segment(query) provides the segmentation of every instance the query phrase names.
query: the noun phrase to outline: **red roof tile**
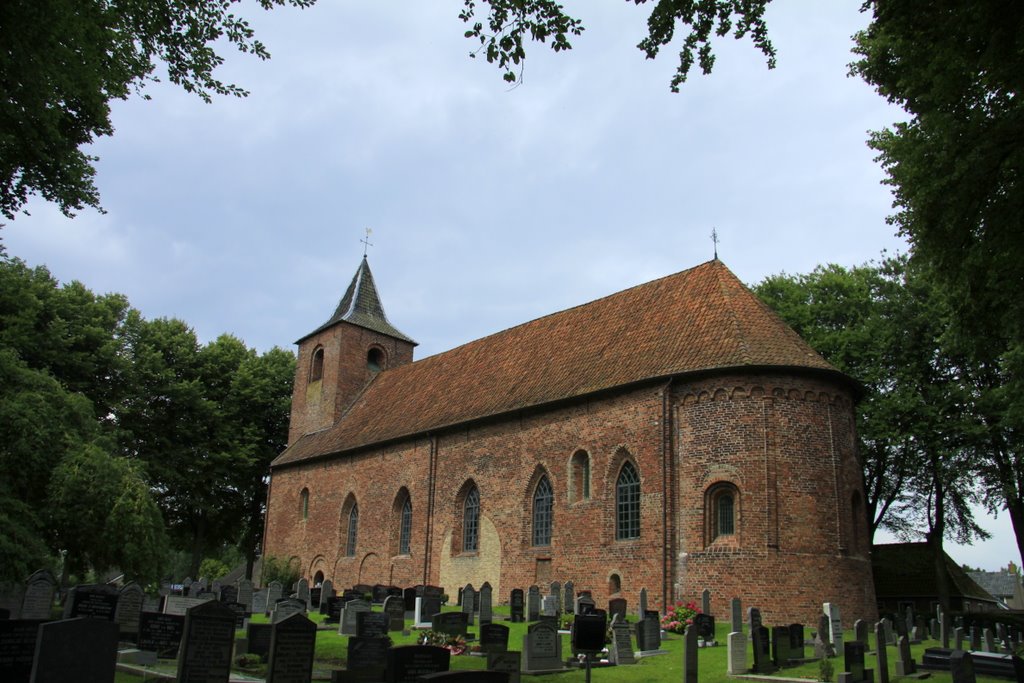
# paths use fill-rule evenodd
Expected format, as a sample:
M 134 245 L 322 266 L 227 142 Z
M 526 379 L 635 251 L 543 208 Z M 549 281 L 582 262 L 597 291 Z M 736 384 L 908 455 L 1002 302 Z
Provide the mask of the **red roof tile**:
M 718 260 L 620 292 L 598 300 L 528 322 L 431 357 L 380 373 L 338 423 L 328 429 L 301 437 L 273 462 L 273 467 L 420 434 L 463 423 L 648 380 L 717 369 L 769 366 L 836 371 Z

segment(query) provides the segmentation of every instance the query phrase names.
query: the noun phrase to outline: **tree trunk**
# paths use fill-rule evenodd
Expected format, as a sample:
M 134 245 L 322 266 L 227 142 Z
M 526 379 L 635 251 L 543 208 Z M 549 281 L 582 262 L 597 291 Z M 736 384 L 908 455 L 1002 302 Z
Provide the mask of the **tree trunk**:
M 194 528 L 192 543 L 192 550 L 190 564 L 190 576 L 199 577 L 199 571 L 204 552 L 205 540 L 206 522 L 205 517 L 200 516 Z
M 950 594 L 949 575 L 945 560 L 945 554 L 943 548 L 943 541 L 945 526 L 945 512 L 944 489 L 941 471 L 941 467 L 936 461 L 933 455 L 932 466 L 934 481 L 934 515 L 933 524 L 927 535 L 926 539 L 932 552 L 932 556 L 938 594 L 938 600 L 944 614 L 948 614 L 951 610 L 950 605 Z

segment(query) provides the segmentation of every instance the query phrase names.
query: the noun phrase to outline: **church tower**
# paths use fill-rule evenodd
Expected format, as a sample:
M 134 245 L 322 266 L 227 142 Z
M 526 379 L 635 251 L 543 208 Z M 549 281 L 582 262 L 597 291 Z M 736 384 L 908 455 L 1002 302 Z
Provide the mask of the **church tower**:
M 328 428 L 335 424 L 367 385 L 379 372 L 412 362 L 415 342 L 392 325 L 385 314 L 365 255 L 334 313 L 328 321 L 296 342 L 299 347 L 292 401 L 289 440 L 291 445 L 302 435 Z

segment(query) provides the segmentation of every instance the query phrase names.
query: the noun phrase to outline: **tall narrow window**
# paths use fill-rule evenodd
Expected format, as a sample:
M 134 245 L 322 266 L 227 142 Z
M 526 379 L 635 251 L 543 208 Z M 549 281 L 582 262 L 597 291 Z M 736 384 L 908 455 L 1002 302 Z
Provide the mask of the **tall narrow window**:
M 407 555 L 410 554 L 412 519 L 412 510 L 411 499 L 406 497 L 401 512 L 399 546 L 399 554 Z
M 301 490 L 300 499 L 300 511 L 301 519 L 305 520 L 308 519 L 309 509 L 309 492 L 307 488 Z
M 538 483 L 533 496 L 533 512 L 532 516 L 533 526 L 533 532 L 532 537 L 534 546 L 547 546 L 551 544 L 552 526 L 553 491 L 546 474 Z
M 358 506 L 354 504 L 349 513 L 346 551 L 346 555 L 350 557 L 356 555 L 356 549 L 358 530 L 358 519 L 359 517 Z
M 479 542 L 479 527 L 480 501 L 478 489 L 474 486 L 468 493 L 465 500 L 463 508 L 463 539 L 462 550 L 465 552 L 477 551 Z
M 734 533 L 734 500 L 732 494 L 727 492 L 718 496 L 717 501 L 717 535 L 730 535 Z
M 582 484 L 581 488 L 582 490 L 582 498 L 585 500 L 590 498 L 590 461 L 588 456 L 584 453 L 581 470 Z
M 323 347 L 319 347 L 313 351 L 310 369 L 309 381 L 313 382 L 321 380 L 323 376 L 324 352 Z
M 632 463 L 626 462 L 620 471 L 616 485 L 616 540 L 640 538 L 640 482 L 638 474 Z
M 737 526 L 740 501 L 738 489 L 730 482 L 718 482 L 708 489 L 705 501 L 707 530 L 709 543 L 723 537 L 735 536 L 737 532 Z

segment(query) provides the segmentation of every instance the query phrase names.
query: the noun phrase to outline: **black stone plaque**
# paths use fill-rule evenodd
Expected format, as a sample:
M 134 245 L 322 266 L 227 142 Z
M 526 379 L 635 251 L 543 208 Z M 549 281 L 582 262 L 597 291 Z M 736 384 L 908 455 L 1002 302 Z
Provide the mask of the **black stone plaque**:
M 844 642 L 844 658 L 846 670 L 851 674 L 851 679 L 855 682 L 865 680 L 865 643 L 858 641 Z
M 356 612 L 356 635 L 360 637 L 373 637 L 382 638 L 387 637 L 390 625 L 390 619 L 387 614 L 380 612 L 368 612 Z
M 0 624 L 0 681 L 15 683 L 28 683 L 31 673 L 39 626 L 44 622 L 40 620 L 2 620 Z
M 272 625 L 264 623 L 249 623 L 247 628 L 248 650 L 250 653 L 258 655 L 264 659 L 268 656 L 270 649 L 270 644 L 272 629 Z
M 403 646 L 389 649 L 386 655 L 386 673 L 385 680 L 389 683 L 417 683 L 419 677 L 428 674 L 449 670 L 451 652 L 447 648 L 432 646 Z
M 347 650 L 347 670 L 351 672 L 358 672 L 364 675 L 349 677 L 363 680 L 380 681 L 384 677 L 386 657 L 389 646 L 387 639 L 377 638 L 364 638 L 353 636 L 348 639 Z
M 238 590 L 236 586 L 232 585 L 226 585 L 221 587 L 220 594 L 220 601 L 226 603 L 231 603 L 238 602 Z
M 482 624 L 480 628 L 480 644 L 482 652 L 500 652 L 507 651 L 508 647 L 509 628 L 503 625 L 494 623 Z
M 572 645 L 573 651 L 589 654 L 597 653 L 604 649 L 607 626 L 605 616 L 594 614 L 582 614 L 574 616 L 572 632 Z
M 88 681 L 92 683 L 113 683 L 115 672 L 119 631 L 117 624 L 112 621 L 87 618 L 74 618 L 67 620 L 44 623 L 39 627 L 31 680 L 35 683 L 65 683 L 69 681 Z
M 415 599 L 417 595 L 415 588 L 406 588 L 403 592 L 403 597 L 404 607 L 406 612 L 415 612 Z
M 798 658 L 803 658 L 805 650 L 804 624 L 794 623 L 789 625 L 789 636 L 791 656 Z
M 523 622 L 525 619 L 525 608 L 524 593 L 522 589 L 512 589 L 510 597 L 510 620 L 515 623 Z
M 613 598 L 615 599 L 609 600 L 607 613 L 613 617 L 618 614 L 620 620 L 625 621 L 628 613 L 627 610 L 628 605 L 626 599 L 622 598 Z
M 779 626 L 771 628 L 771 637 L 773 660 L 774 664 L 779 667 L 786 666 L 791 656 L 789 644 L 790 638 L 789 627 L 785 626 Z
M 301 614 L 295 614 L 272 626 L 269 660 L 267 670 L 267 683 L 307 683 L 311 680 L 316 636 L 316 624 Z
M 468 631 L 469 614 L 462 612 L 446 612 L 434 614 L 432 622 L 432 630 L 453 635 L 467 636 Z
M 339 596 L 331 596 L 333 597 L 328 597 L 325 603 L 326 615 L 324 623 L 340 623 L 343 605 L 344 605 L 343 598 Z
M 701 613 L 693 616 L 693 625 L 696 629 L 697 635 L 707 641 L 711 641 L 715 640 L 715 621 L 714 617 L 708 614 Z
M 183 615 L 142 612 L 140 616 L 139 627 L 138 645 L 139 649 L 156 653 L 159 658 L 176 658 L 183 631 L 185 618 Z
M 112 586 L 96 584 L 78 586 L 71 591 L 70 604 L 65 618 L 86 617 L 113 621 L 118 599 L 118 589 Z

